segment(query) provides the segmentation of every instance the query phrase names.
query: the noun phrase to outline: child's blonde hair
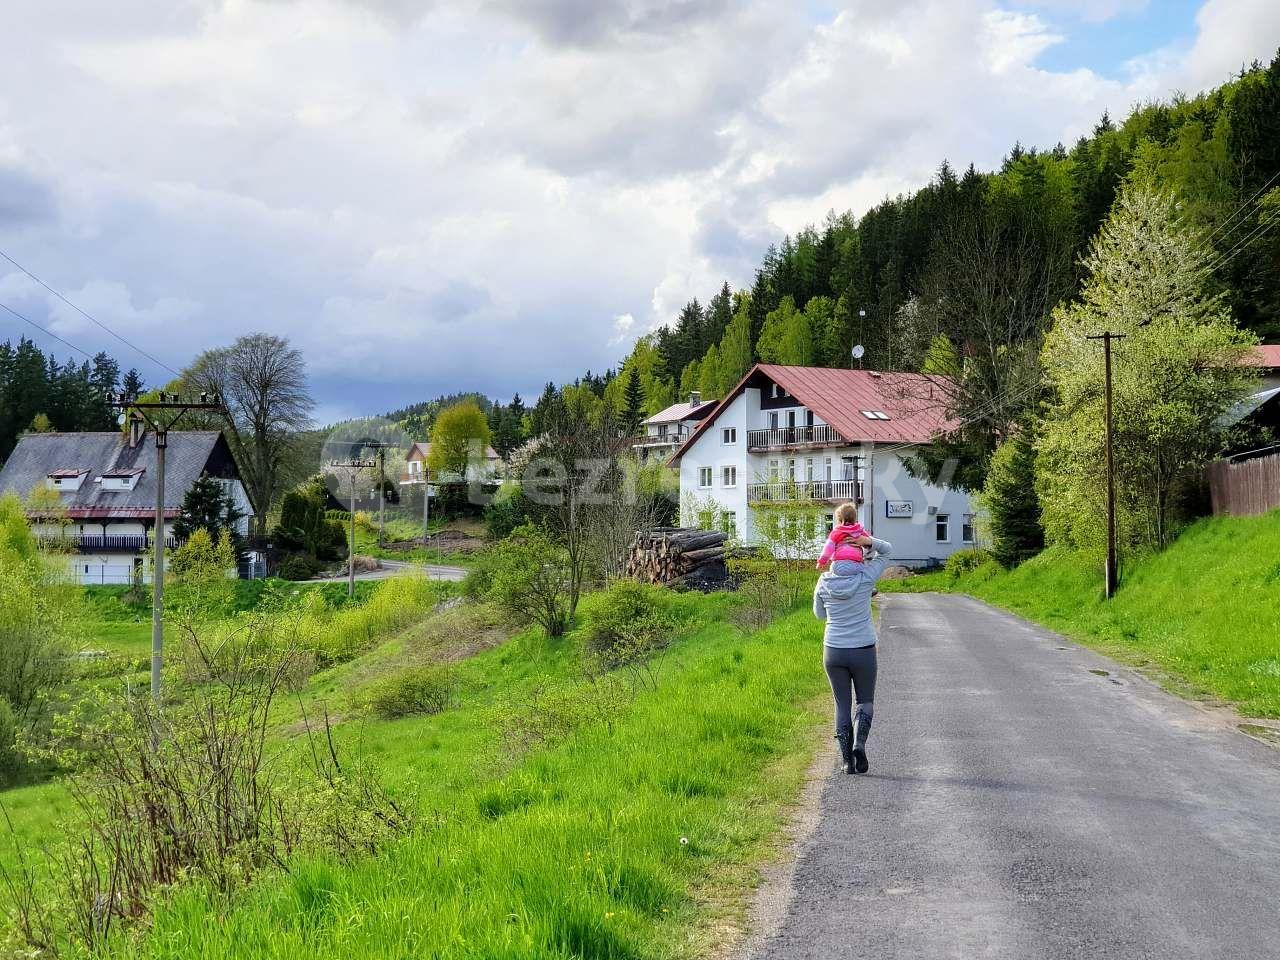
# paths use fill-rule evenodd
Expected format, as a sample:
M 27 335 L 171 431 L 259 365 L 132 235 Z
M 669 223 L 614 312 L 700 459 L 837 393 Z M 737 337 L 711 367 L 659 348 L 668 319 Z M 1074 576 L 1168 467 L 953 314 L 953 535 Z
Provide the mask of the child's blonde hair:
M 834 519 L 837 524 L 844 525 L 850 525 L 858 522 L 857 505 L 852 502 L 846 502 L 837 506 L 834 512 Z

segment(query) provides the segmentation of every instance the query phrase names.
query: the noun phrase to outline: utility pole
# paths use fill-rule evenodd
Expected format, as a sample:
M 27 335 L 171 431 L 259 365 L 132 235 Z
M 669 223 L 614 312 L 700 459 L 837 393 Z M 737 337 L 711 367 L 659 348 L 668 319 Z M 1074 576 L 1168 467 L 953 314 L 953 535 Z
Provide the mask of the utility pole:
M 429 503 L 430 494 L 429 471 L 425 458 L 422 462 L 422 469 L 424 497 L 423 510 L 423 543 L 424 549 L 428 548 L 429 540 L 429 520 L 430 516 Z
M 356 476 L 359 470 L 379 466 L 379 461 L 375 458 L 351 458 L 347 459 L 331 459 L 328 464 L 331 468 L 347 470 L 350 490 L 350 524 L 348 570 L 348 597 L 354 597 L 355 587 L 355 572 L 354 568 L 355 548 L 355 522 L 357 489 L 356 484 Z
M 378 488 L 379 500 L 379 523 L 378 544 L 380 548 L 385 542 L 385 459 L 386 451 L 385 447 L 380 445 L 378 449 L 379 473 L 379 484 Z
M 143 400 L 122 395 L 107 395 L 110 407 L 121 409 L 125 427 L 131 428 L 128 417 L 137 416 L 153 431 L 156 451 L 156 501 L 154 521 L 152 649 L 151 658 L 151 693 L 154 704 L 159 707 L 162 695 L 163 637 L 163 612 L 165 557 L 165 479 L 167 435 L 189 411 L 211 411 L 230 419 L 220 396 L 201 393 L 198 400 L 184 400 L 178 395 L 160 391 L 154 400 Z M 173 416 L 155 416 L 162 411 L 172 411 Z
M 1126 335 L 1105 331 L 1100 335 L 1087 336 L 1088 340 L 1102 340 L 1104 349 L 1105 443 L 1107 482 L 1107 535 L 1105 575 L 1105 597 L 1111 599 L 1117 590 L 1118 579 L 1116 546 L 1116 525 L 1113 438 L 1112 341 L 1122 338 Z

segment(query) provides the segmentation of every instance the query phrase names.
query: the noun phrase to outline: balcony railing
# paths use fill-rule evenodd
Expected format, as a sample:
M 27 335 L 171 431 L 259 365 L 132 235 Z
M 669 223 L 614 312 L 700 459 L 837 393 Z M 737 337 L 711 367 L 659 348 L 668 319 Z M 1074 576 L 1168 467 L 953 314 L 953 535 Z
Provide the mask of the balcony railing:
M 747 447 L 752 448 L 760 448 L 808 445 L 843 445 L 848 443 L 832 426 L 823 424 L 770 429 L 747 430 Z
M 39 538 L 43 545 L 84 553 L 103 552 L 143 552 L 152 548 L 154 540 L 148 535 L 113 535 L 69 534 L 65 536 L 54 534 L 46 534 Z M 176 545 L 175 537 L 166 537 L 166 546 L 171 547 Z
M 807 499 L 825 501 L 863 501 L 863 480 L 836 480 L 784 481 L 780 480 L 768 482 L 747 484 L 747 500 L 754 503 L 781 503 Z

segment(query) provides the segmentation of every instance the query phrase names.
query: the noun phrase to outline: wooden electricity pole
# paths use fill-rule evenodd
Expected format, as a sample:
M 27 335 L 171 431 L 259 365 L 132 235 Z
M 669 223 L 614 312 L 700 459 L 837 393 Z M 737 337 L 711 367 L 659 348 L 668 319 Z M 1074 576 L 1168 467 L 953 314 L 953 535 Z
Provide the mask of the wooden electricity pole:
M 162 697 L 164 575 L 165 571 L 165 480 L 167 435 L 189 411 L 207 411 L 219 413 L 229 421 L 230 417 L 220 396 L 202 393 L 197 400 L 184 400 L 178 395 L 160 391 L 155 399 L 142 400 L 122 395 L 108 395 L 108 404 L 123 411 L 125 429 L 132 429 L 127 419 L 135 414 L 153 431 L 156 450 L 156 502 L 154 520 L 152 649 L 151 656 L 151 693 L 154 704 L 158 707 Z M 155 416 L 163 411 L 171 411 L 173 416 Z
M 1086 337 L 1091 340 L 1102 340 L 1104 350 L 1104 401 L 1107 504 L 1107 537 L 1105 569 L 1105 596 L 1109 599 L 1115 595 L 1118 583 L 1116 538 L 1115 482 L 1113 436 L 1112 341 L 1123 338 L 1124 334 L 1104 330 L 1102 334 Z
M 359 470 L 379 466 L 379 461 L 375 458 L 351 458 L 347 459 L 331 459 L 328 465 L 334 469 L 347 469 L 350 489 L 350 529 L 348 567 L 348 596 L 353 598 L 355 590 L 355 539 L 356 489 L 356 475 Z

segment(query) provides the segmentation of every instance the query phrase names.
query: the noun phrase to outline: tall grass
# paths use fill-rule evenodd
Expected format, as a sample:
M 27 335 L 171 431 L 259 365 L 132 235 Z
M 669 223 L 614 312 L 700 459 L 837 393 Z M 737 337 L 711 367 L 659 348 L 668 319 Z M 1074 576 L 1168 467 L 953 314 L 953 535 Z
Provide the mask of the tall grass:
M 196 889 L 183 890 L 162 908 L 142 940 L 117 945 L 121 955 L 157 957 L 382 958 L 392 956 L 448 958 L 623 958 L 687 956 L 689 923 L 699 918 L 695 890 L 727 865 L 749 863 L 779 822 L 779 805 L 799 787 L 813 718 L 806 707 L 825 684 L 819 665 L 819 636 L 809 615 L 798 613 L 747 637 L 724 621 L 727 597 L 700 598 L 703 625 L 670 647 L 671 666 L 654 687 L 639 688 L 613 723 L 582 723 L 567 736 L 505 762 L 501 742 L 525 703 L 547 683 L 580 683 L 576 637 L 550 642 L 530 635 L 458 665 L 467 692 L 460 707 L 435 716 L 375 724 L 344 734 L 406 794 L 416 796 L 431 825 L 374 859 L 354 863 L 314 860 L 292 864 L 289 873 L 257 884 L 229 906 Z
M 1280 510 L 1261 517 L 1205 519 L 1190 528 L 1164 552 L 1123 563 L 1121 589 L 1110 602 L 1102 597 L 1102 575 L 1096 564 L 1061 549 L 1052 549 L 1008 572 L 989 564 L 954 579 L 944 573 L 881 584 L 884 589 L 934 589 L 963 591 L 1002 606 L 1132 663 L 1153 667 L 1198 692 L 1232 701 L 1244 712 L 1259 717 L 1280 717 Z

